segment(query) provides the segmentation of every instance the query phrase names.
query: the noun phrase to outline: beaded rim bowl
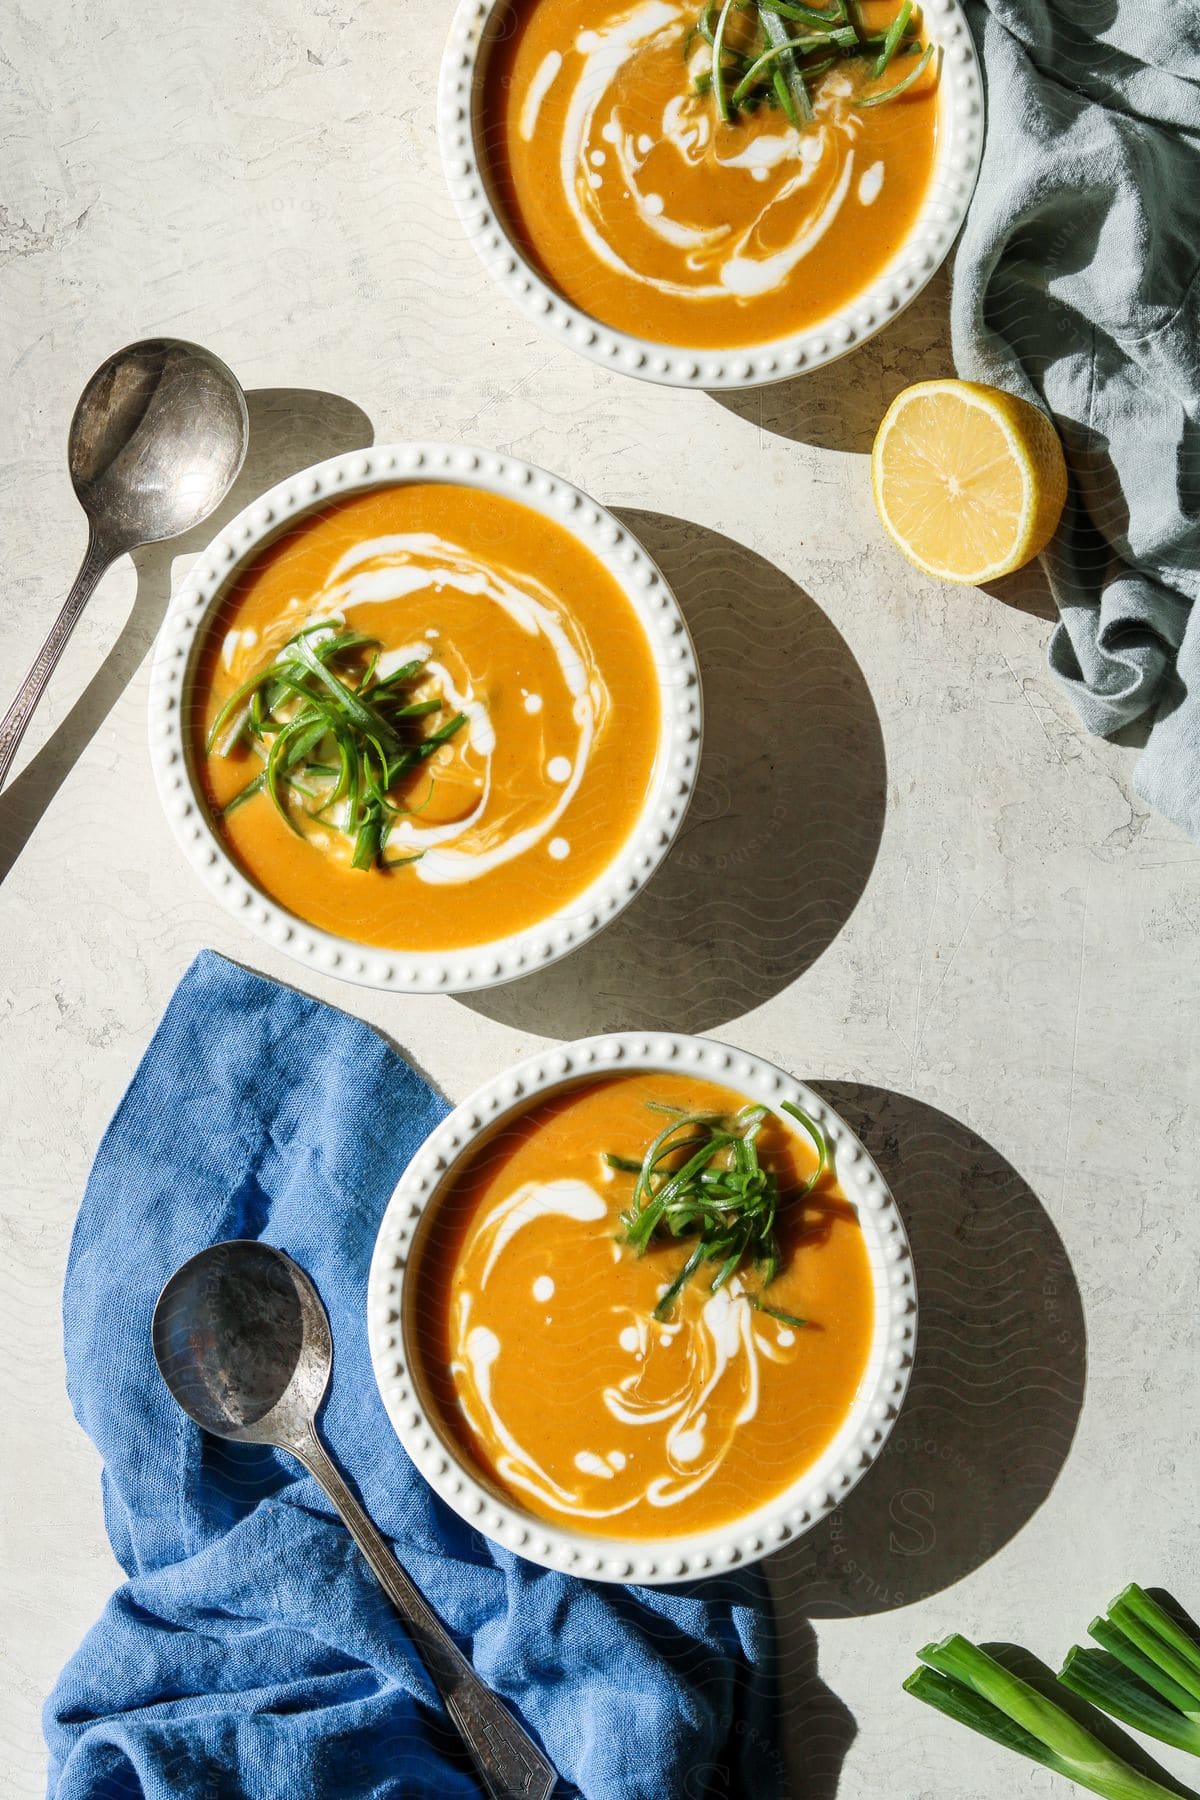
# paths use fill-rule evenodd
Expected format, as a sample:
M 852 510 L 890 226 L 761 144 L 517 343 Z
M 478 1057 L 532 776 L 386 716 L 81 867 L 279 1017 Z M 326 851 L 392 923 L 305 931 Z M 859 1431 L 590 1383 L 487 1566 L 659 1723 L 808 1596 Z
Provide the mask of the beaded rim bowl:
M 937 147 L 929 188 L 912 229 L 883 271 L 855 300 L 802 332 L 763 344 L 720 351 L 673 347 L 613 329 L 576 308 L 544 280 L 517 243 L 491 200 L 480 136 L 480 90 L 493 21 L 512 0 L 459 0 L 441 65 L 437 113 L 442 161 L 452 199 L 467 235 L 491 277 L 514 303 L 555 339 L 596 362 L 662 385 L 709 390 L 736 390 L 771 384 L 831 363 L 879 332 L 922 291 L 945 259 L 964 220 L 977 176 L 983 145 L 983 93 L 974 44 L 959 0 L 923 0 L 922 19 L 929 38 L 941 50 Z
M 915 1345 L 917 1305 L 911 1250 L 897 1204 L 875 1163 L 839 1115 L 811 1090 L 762 1058 L 708 1039 L 669 1033 L 624 1033 L 580 1040 L 537 1055 L 485 1084 L 435 1128 L 401 1177 L 381 1223 L 372 1260 L 367 1295 L 368 1339 L 380 1395 L 400 1442 L 424 1478 L 457 1514 L 496 1543 L 546 1567 L 603 1581 L 663 1585 L 753 1562 L 810 1530 L 839 1506 L 882 1451 L 907 1391 Z M 876 1311 L 867 1366 L 851 1409 L 832 1442 L 814 1464 L 777 1497 L 723 1528 L 650 1540 L 607 1538 L 552 1524 L 526 1511 L 485 1481 L 426 1406 L 412 1355 L 415 1316 L 421 1302 L 416 1281 L 405 1280 L 414 1242 L 455 1167 L 497 1124 L 525 1110 L 536 1099 L 581 1079 L 635 1071 L 689 1073 L 726 1085 L 775 1107 L 790 1099 L 821 1124 L 828 1138 L 841 1190 L 858 1211 L 869 1259 Z
M 545 966 L 592 937 L 631 901 L 667 854 L 690 804 L 697 777 L 702 736 L 702 698 L 694 646 L 676 599 L 660 571 L 629 531 L 602 506 L 561 478 L 508 456 L 459 445 L 415 443 L 383 446 L 330 459 L 279 483 L 230 522 L 197 559 L 161 628 L 152 669 L 149 704 L 150 756 L 159 797 L 184 856 L 212 893 L 257 936 L 308 967 L 369 987 L 411 992 L 457 992 L 484 989 Z M 659 750 L 640 815 L 613 860 L 585 890 L 544 920 L 510 936 L 463 949 L 425 952 L 381 950 L 326 933 L 286 910 L 250 881 L 226 852 L 202 798 L 188 741 L 187 700 L 202 641 L 228 585 L 272 539 L 306 513 L 350 494 L 413 481 L 462 484 L 514 499 L 559 524 L 596 557 L 622 590 L 645 630 L 655 665 L 661 712 Z

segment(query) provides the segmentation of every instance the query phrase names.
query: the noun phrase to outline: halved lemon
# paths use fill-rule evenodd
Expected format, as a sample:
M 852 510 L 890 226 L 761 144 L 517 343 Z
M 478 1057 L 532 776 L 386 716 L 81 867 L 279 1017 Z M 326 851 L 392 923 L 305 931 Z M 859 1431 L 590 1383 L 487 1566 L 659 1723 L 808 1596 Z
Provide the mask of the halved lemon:
M 1034 405 L 995 387 L 952 378 L 911 385 L 893 400 L 875 436 L 872 455 L 873 496 L 880 519 L 896 546 L 923 571 L 946 581 L 976 586 L 1019 569 L 1043 549 L 1058 526 L 1068 487 L 1062 446 L 1050 420 Z

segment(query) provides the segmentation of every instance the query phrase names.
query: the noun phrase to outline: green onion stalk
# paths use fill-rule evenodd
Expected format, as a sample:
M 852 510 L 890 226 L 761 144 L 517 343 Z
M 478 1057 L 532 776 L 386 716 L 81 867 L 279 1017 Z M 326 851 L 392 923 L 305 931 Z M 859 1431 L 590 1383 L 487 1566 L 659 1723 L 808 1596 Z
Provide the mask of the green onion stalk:
M 908 1692 L 965 1726 L 1109 1800 L 1178 1800 L 1178 1793 L 1139 1771 L 1060 1706 L 967 1639 L 955 1634 L 917 1652 L 924 1664 L 903 1683 Z
M 1150 1737 L 1200 1756 L 1200 1643 L 1142 1588 L 1132 1583 L 1112 1602 L 1107 1613 L 1092 1621 L 1088 1631 L 1100 1648 L 1074 1646 L 1068 1654 L 1058 1679 L 1072 1692 Z

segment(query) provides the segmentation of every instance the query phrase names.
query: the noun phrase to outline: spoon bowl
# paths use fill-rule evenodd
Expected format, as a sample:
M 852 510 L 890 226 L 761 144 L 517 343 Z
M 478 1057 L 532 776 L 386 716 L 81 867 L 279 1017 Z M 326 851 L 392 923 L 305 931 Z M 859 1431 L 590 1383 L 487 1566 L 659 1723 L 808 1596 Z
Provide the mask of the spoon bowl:
M 248 413 L 243 389 L 226 365 L 208 350 L 182 340 L 166 338 L 140 341 L 110 356 L 87 382 L 72 418 L 68 443 L 68 462 L 75 493 L 94 528 L 111 546 L 132 547 L 181 535 L 202 521 L 220 504 L 242 466 L 248 441 Z
M 212 1434 L 237 1441 L 285 1445 L 302 1442 L 327 1388 L 332 1362 L 332 1342 L 325 1310 L 308 1275 L 284 1254 L 256 1240 L 231 1240 L 200 1252 L 177 1271 L 160 1294 L 152 1322 L 152 1343 L 157 1364 L 174 1399 L 195 1422 Z

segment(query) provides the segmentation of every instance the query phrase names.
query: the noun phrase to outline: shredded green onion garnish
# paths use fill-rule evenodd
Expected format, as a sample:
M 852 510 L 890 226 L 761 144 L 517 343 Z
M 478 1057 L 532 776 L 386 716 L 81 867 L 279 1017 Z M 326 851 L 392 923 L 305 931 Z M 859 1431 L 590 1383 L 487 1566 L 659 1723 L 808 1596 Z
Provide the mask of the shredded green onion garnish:
M 466 724 L 466 715 L 458 712 L 429 732 L 422 724 L 446 709 L 440 699 L 413 700 L 412 688 L 425 678 L 425 659 L 414 659 L 383 678 L 377 674 L 381 643 L 334 620 L 305 626 L 283 648 L 275 659 L 239 686 L 221 708 L 208 733 L 205 754 L 226 756 L 243 745 L 263 758 L 264 768 L 222 808 L 225 818 L 256 795 L 265 792 L 288 827 L 305 836 L 296 814 L 323 828 L 340 830 L 353 841 L 352 868 L 395 867 L 417 860 L 417 856 L 386 857 L 388 835 L 399 817 L 421 810 L 395 800 L 395 790 Z M 335 824 L 329 814 L 342 805 L 345 819 Z
M 882 76 L 896 51 L 908 28 L 913 9 L 913 0 L 903 0 L 903 4 L 885 35 L 881 52 L 871 70 L 872 78 L 876 79 Z
M 801 1125 L 816 1149 L 818 1164 L 801 1188 L 781 1196 L 777 1175 L 760 1162 L 756 1143 L 769 1110 L 763 1105 L 748 1105 L 733 1116 L 684 1112 L 650 1102 L 651 1110 L 669 1114 L 669 1121 L 653 1138 L 640 1160 L 615 1154 L 605 1156 L 609 1167 L 637 1176 L 631 1202 L 621 1215 L 624 1240 L 639 1257 L 653 1244 L 673 1239 L 695 1240 L 689 1256 L 654 1308 L 654 1318 L 665 1321 L 681 1291 L 706 1262 L 719 1265 L 709 1288 L 716 1293 L 747 1263 L 757 1271 L 758 1285 L 748 1298 L 757 1309 L 791 1326 L 804 1327 L 808 1321 L 770 1306 L 762 1297 L 779 1270 L 780 1250 L 775 1225 L 779 1206 L 811 1193 L 829 1166 L 828 1145 L 819 1126 L 791 1102 L 783 1101 L 780 1107 Z
M 888 89 L 857 96 L 852 104 L 860 108 L 873 107 L 893 100 L 913 86 L 920 78 L 934 56 L 934 45 L 928 45 L 908 75 Z
M 825 8 L 784 0 L 706 0 L 699 15 L 683 38 L 683 59 L 690 62 L 698 39 L 711 46 L 708 66 L 693 70 L 693 93 L 712 93 L 720 121 L 730 124 L 764 104 L 780 109 L 794 126 L 801 128 L 815 118 L 811 84 L 836 65 L 849 61 L 863 70 L 853 105 L 871 107 L 893 100 L 914 86 L 935 56 L 933 44 L 922 49 L 918 24 L 914 23 L 914 0 L 904 0 L 886 33 L 865 31 L 858 8 L 847 0 L 832 0 Z M 874 86 L 897 58 L 918 54 L 919 59 L 903 78 L 881 89 Z

